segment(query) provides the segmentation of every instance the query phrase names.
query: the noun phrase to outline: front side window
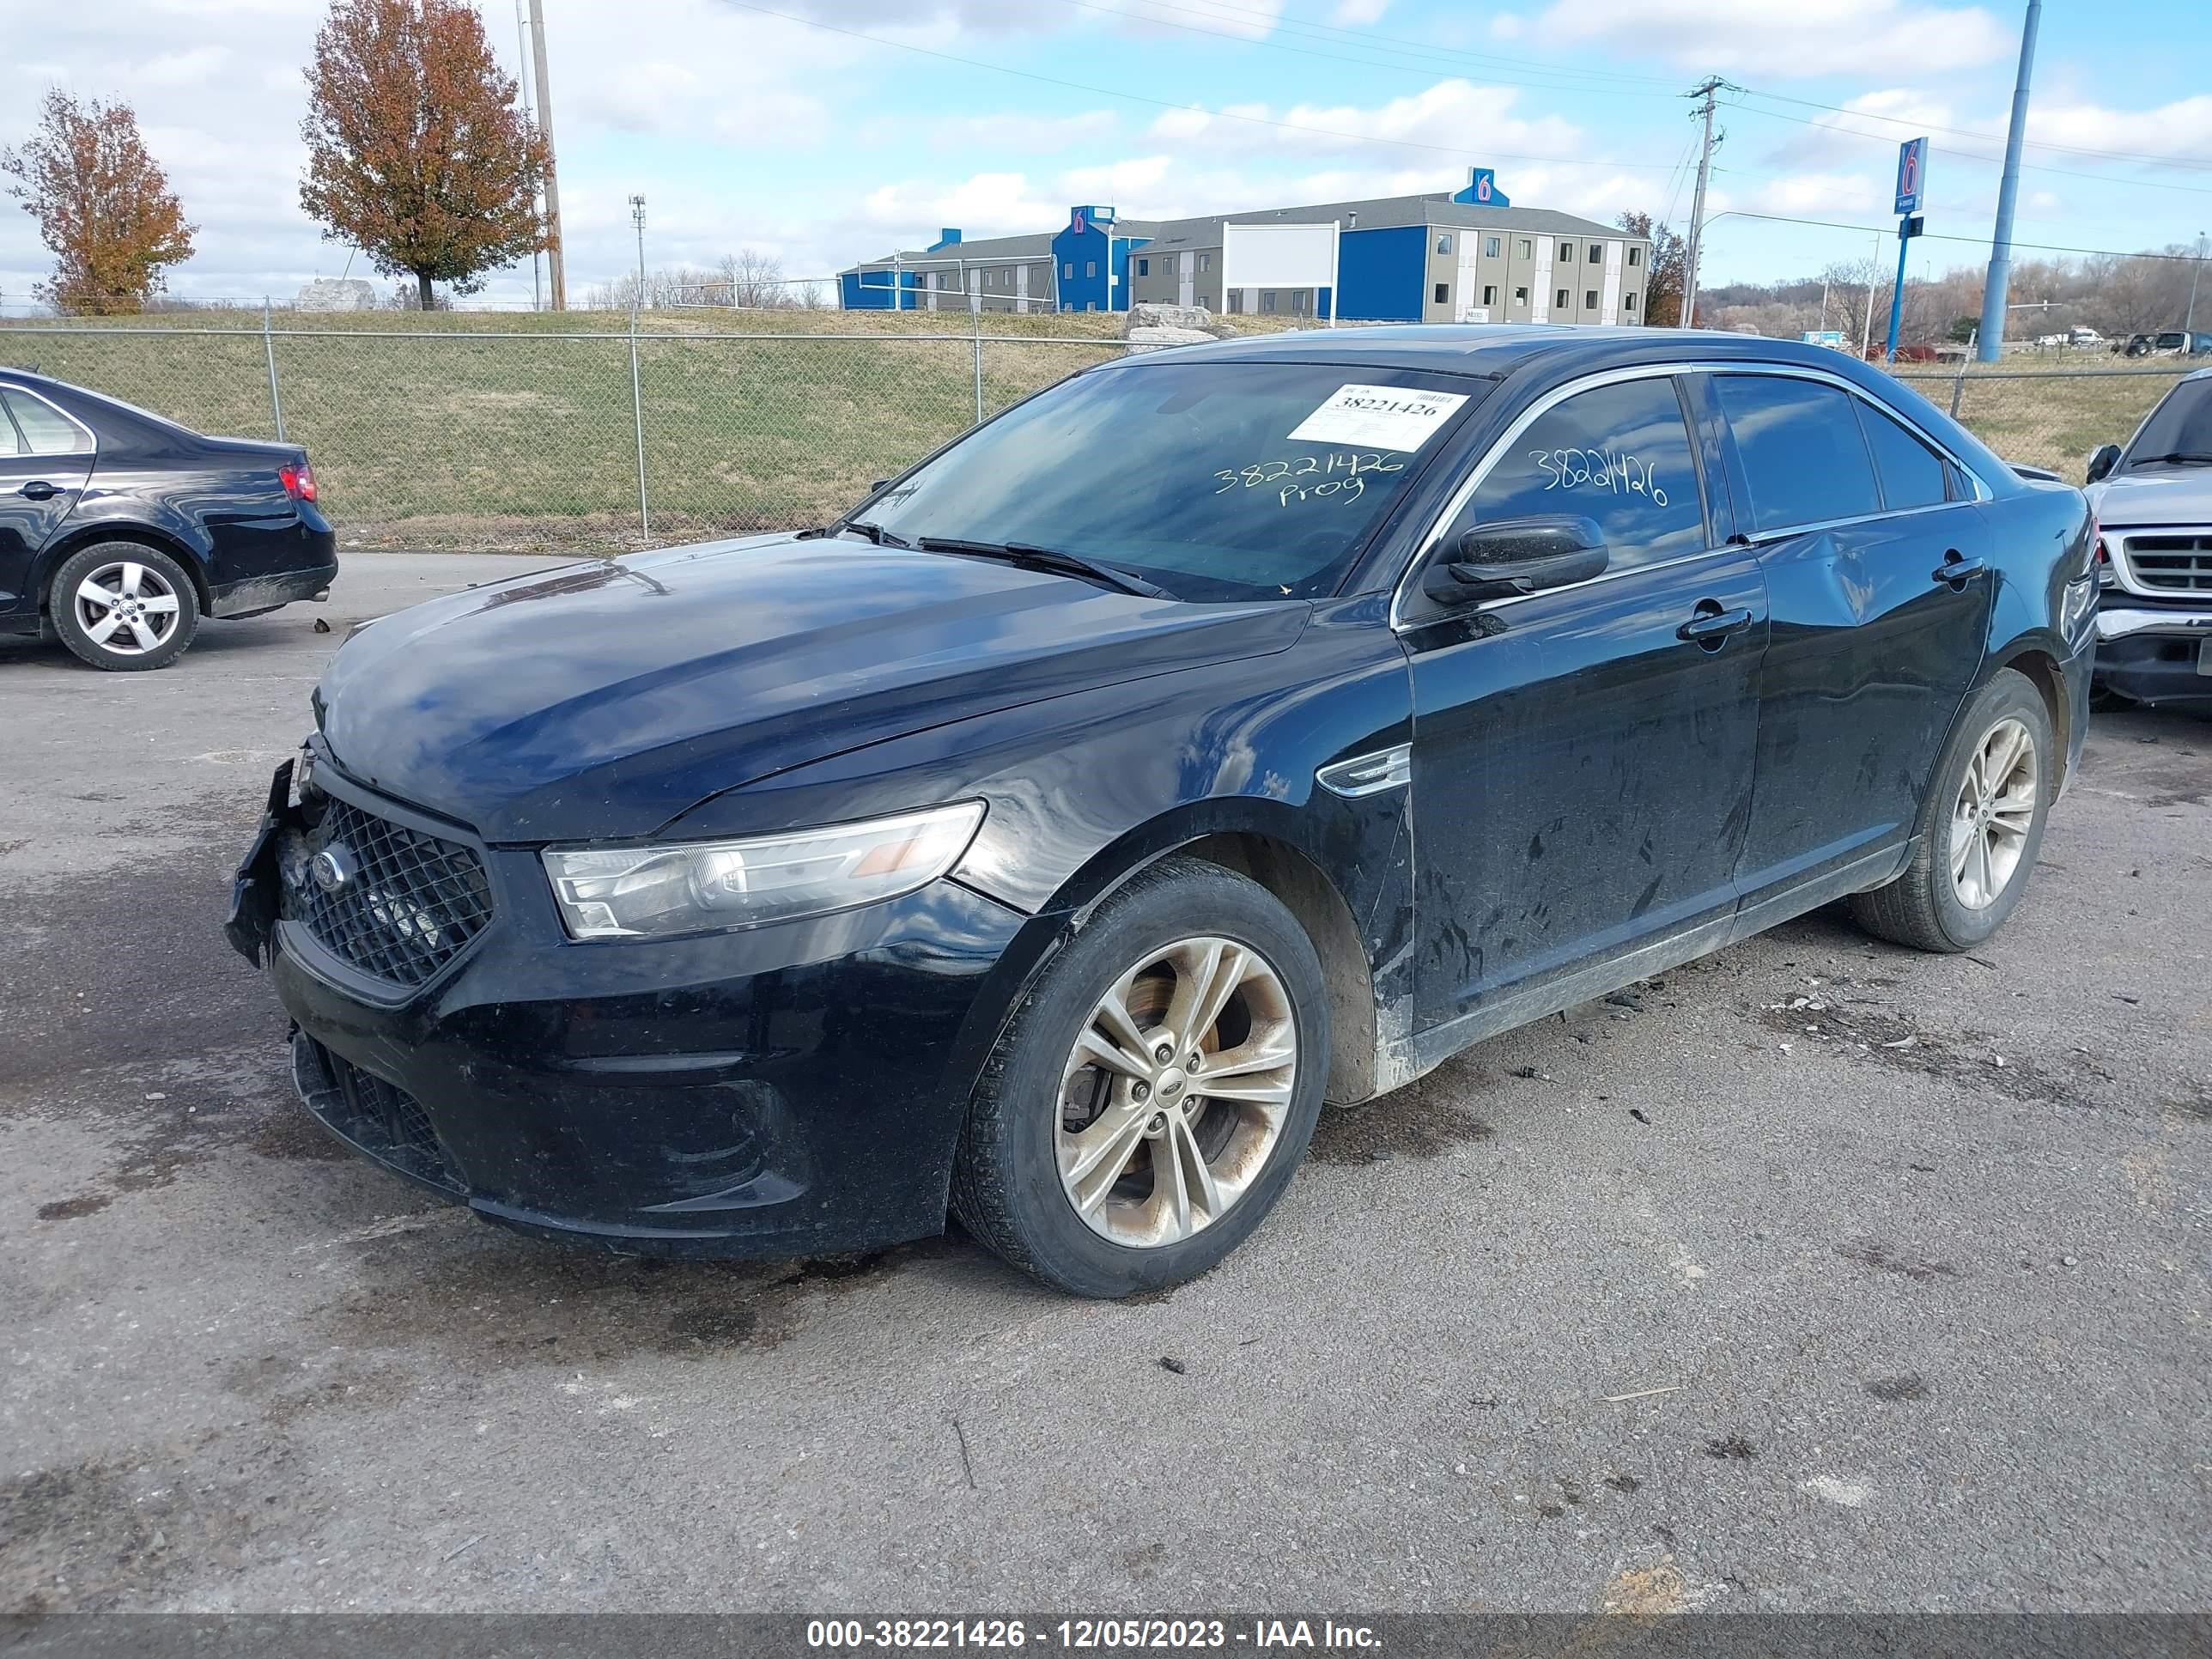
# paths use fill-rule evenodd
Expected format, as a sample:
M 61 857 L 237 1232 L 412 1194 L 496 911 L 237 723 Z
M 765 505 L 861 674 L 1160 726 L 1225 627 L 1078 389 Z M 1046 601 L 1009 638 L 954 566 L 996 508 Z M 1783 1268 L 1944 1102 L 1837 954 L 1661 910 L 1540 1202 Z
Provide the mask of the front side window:
M 1763 532 L 1866 515 L 1881 509 L 1869 453 L 1846 392 L 1831 385 L 1781 375 L 1720 374 L 1714 385 L 1733 435 L 1752 501 L 1754 530 Z
M 1854 400 L 1872 453 L 1885 506 L 1893 511 L 1941 504 L 1948 499 L 1949 471 L 1945 460 L 1918 437 L 1890 416 L 1861 400 Z
M 1035 544 L 1133 570 L 1187 601 L 1300 598 L 1332 592 L 1425 462 L 1490 388 L 1488 380 L 1370 367 L 1282 362 L 1148 363 L 1141 362 L 1077 375 L 974 431 L 873 501 L 866 515 L 896 536 Z
M 1601 386 L 1572 395 L 1537 418 L 1498 459 L 1451 528 L 1450 539 L 1480 525 L 1527 516 L 1588 516 L 1604 532 L 1611 569 L 1655 562 L 1700 551 L 1707 540 L 1695 459 L 1673 379 L 1658 375 Z
M 34 455 L 56 455 L 89 451 L 92 446 L 78 427 L 40 399 L 12 388 L 4 394 L 8 408 L 21 432 L 26 453 Z

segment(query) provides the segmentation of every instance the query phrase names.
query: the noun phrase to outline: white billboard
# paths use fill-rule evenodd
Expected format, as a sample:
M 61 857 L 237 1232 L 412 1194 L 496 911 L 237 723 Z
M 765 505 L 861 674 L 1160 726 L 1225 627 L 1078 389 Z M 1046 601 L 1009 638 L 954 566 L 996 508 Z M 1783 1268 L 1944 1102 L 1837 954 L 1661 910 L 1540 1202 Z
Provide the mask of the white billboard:
M 1334 325 L 1337 304 L 1340 228 L 1334 221 L 1318 223 L 1226 224 L 1224 228 L 1223 291 L 1289 288 L 1314 289 L 1318 310 L 1320 289 L 1330 290 L 1329 322 Z

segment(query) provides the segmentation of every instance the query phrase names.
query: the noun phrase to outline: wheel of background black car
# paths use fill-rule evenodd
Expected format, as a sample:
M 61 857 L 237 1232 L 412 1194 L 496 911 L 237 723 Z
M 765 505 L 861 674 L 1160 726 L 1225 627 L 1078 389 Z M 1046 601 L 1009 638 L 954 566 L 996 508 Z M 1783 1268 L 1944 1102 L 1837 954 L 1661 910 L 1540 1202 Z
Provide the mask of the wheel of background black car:
M 199 624 L 199 607 L 191 580 L 174 559 L 164 552 L 136 542 L 114 541 L 92 544 L 70 556 L 55 574 L 46 601 L 52 623 L 64 644 L 82 660 L 103 670 L 137 671 L 161 668 L 174 661 L 189 647 Z
M 1291 913 L 1258 884 L 1207 862 L 1176 855 L 1147 868 L 1109 897 L 1043 973 L 1011 1023 L 974 1091 L 952 1184 L 955 1211 L 968 1228 L 1012 1264 L 1073 1294 L 1115 1298 L 1188 1280 L 1218 1264 L 1266 1218 L 1302 1160 L 1320 1109 L 1331 1040 L 1321 965 L 1311 942 Z
M 2043 697 L 2025 676 L 2002 669 L 1971 700 L 1946 745 L 1917 823 L 1917 850 L 1904 872 L 1886 885 L 1851 898 L 1854 915 L 1869 932 L 1894 942 L 1938 953 L 1966 951 L 1993 935 L 2019 903 L 2036 862 L 2056 776 L 2054 731 Z
M 2150 354 L 2153 343 L 2146 337 L 2138 337 L 2130 340 L 2125 349 L 2125 355 L 2130 357 L 2142 357 Z

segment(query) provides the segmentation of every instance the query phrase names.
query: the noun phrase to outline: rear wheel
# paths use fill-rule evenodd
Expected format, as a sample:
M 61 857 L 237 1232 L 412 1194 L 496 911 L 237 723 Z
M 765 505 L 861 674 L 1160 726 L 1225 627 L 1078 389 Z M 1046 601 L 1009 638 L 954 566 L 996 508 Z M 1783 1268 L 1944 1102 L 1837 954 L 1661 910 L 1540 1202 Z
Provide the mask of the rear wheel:
M 1114 1297 L 1181 1282 L 1212 1267 L 1260 1224 L 1289 1182 L 1312 1133 L 1328 1068 L 1328 1032 L 1319 958 L 1297 921 L 1265 888 L 1216 866 L 1176 856 L 1146 870 L 1109 900 L 1044 974 L 1012 1021 L 979 1085 L 963 1133 L 953 1191 L 955 1209 L 968 1228 L 1015 1266 L 1074 1294 Z
M 72 653 L 88 664 L 105 670 L 135 671 L 162 667 L 175 660 L 190 646 L 199 622 L 197 592 L 183 568 L 166 553 L 136 542 L 107 542 L 88 546 L 69 557 L 56 573 L 48 597 L 49 615 L 58 635 Z
M 2054 730 L 2041 696 L 2028 680 L 2012 670 L 2000 670 L 1972 700 L 1947 744 L 1917 821 L 1917 851 L 1904 872 L 1880 889 L 1854 896 L 1850 906 L 1861 925 L 1881 938 L 1934 952 L 1965 951 L 1994 934 L 2019 902 L 2037 860 L 2054 780 Z

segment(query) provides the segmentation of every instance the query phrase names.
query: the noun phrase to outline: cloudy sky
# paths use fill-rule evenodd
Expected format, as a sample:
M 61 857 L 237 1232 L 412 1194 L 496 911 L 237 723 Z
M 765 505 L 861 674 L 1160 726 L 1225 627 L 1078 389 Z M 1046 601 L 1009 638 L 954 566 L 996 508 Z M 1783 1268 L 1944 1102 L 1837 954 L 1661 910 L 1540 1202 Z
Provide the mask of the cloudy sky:
M 1145 218 L 1459 186 L 1471 164 L 1492 165 L 1513 201 L 1604 217 L 1638 207 L 1680 223 L 1688 216 L 1695 129 L 1683 91 L 1707 73 L 1732 81 L 1712 196 L 1707 281 L 1786 276 L 1871 252 L 1870 234 L 1753 218 L 1752 213 L 1873 227 L 1885 222 L 1897 140 L 1930 133 L 1929 230 L 1986 238 L 2018 46 L 2020 9 L 1884 0 L 1530 0 L 1497 9 L 1434 0 L 544 0 L 572 294 L 634 260 L 627 197 L 647 196 L 651 263 L 708 262 L 742 246 L 773 252 L 793 276 L 822 272 L 957 225 L 973 236 L 1056 227 L 1077 202 Z M 348 270 L 349 248 L 324 240 L 298 208 L 303 83 L 322 0 L 0 0 L 0 146 L 21 140 L 46 86 L 130 100 L 199 231 L 198 257 L 172 275 L 174 293 L 249 300 Z M 2045 11 L 2017 234 L 2021 241 L 2119 250 L 2193 240 L 2212 221 L 2212 8 L 2200 0 L 2111 0 Z M 0 202 L 0 307 L 20 312 L 47 261 L 28 216 Z M 511 66 L 518 52 L 514 0 L 483 0 L 489 37 Z M 1929 267 L 1979 261 L 1984 249 L 1930 238 L 1916 260 Z M 528 266 L 494 279 L 491 301 L 529 304 Z

